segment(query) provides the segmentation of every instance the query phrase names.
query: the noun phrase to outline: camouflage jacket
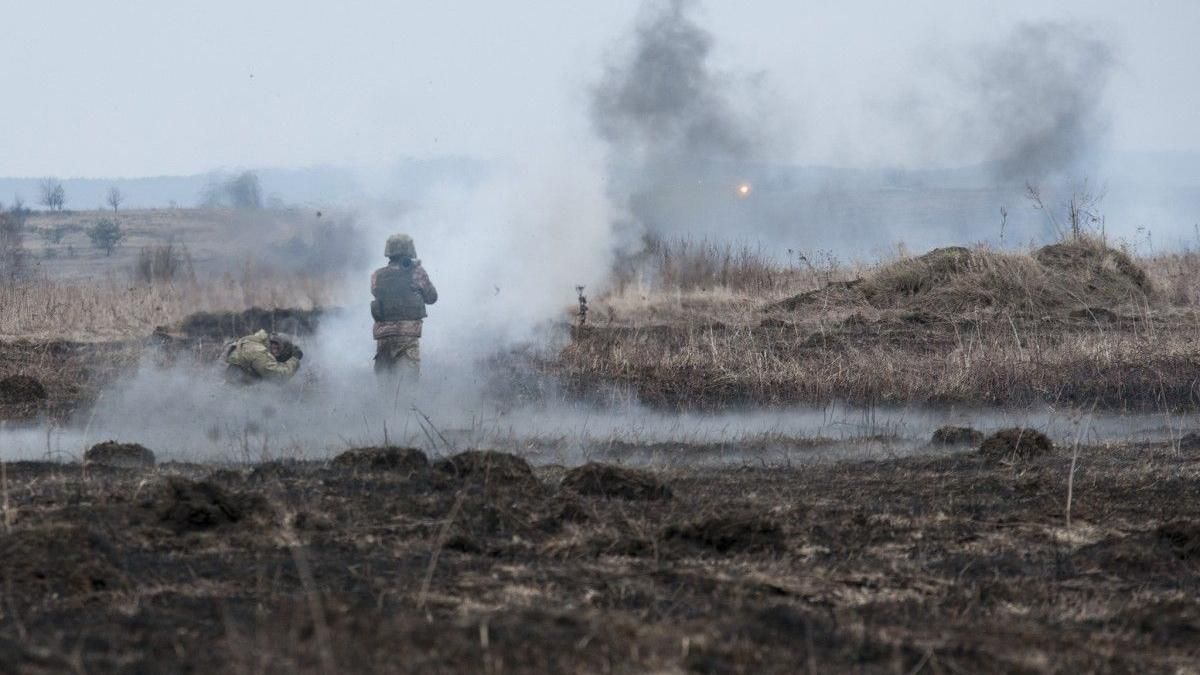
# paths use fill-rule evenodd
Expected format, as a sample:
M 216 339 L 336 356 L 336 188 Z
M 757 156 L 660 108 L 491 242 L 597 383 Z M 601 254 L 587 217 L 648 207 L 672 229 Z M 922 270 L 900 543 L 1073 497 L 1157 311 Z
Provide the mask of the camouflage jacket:
M 278 362 L 269 350 L 269 334 L 264 330 L 260 330 L 253 334 L 242 338 L 226 346 L 223 353 L 225 362 L 229 365 L 238 367 L 249 375 L 267 379 L 288 379 L 298 370 L 299 359 L 293 357 L 284 362 Z
M 422 320 L 384 321 L 376 320 L 373 329 L 373 338 L 377 340 L 392 337 L 420 337 L 422 332 Z M 438 294 L 427 273 L 419 261 L 414 261 L 415 266 L 412 271 L 413 287 L 419 294 L 426 304 L 435 304 L 438 298 Z M 372 295 L 376 294 L 378 277 L 383 268 L 372 273 L 371 285 Z

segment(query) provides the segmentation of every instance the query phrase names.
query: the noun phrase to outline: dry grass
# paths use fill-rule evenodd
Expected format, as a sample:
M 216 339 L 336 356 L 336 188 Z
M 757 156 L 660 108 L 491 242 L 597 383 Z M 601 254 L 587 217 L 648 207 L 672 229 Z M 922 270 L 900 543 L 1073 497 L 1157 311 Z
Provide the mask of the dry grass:
M 1094 240 L 1080 240 L 1025 253 L 1005 253 L 983 248 L 946 248 L 916 257 L 899 257 L 867 270 L 836 268 L 819 275 L 790 275 L 792 286 L 750 292 L 732 284 L 706 290 L 668 286 L 625 288 L 597 300 L 591 321 L 547 368 L 567 375 L 575 386 L 585 388 L 612 381 L 633 389 L 642 400 L 665 405 L 727 405 L 734 402 L 783 404 L 841 399 L 860 403 L 1095 404 L 1103 408 L 1159 410 L 1200 406 L 1200 351 L 1193 338 L 1200 321 L 1200 255 L 1182 254 L 1137 261 Z
M 56 281 L 43 278 L 0 285 L 0 339 L 66 339 L 89 342 L 147 337 L 157 326 L 170 325 L 197 311 L 239 311 L 252 307 L 292 307 L 306 309 L 329 305 L 335 290 L 332 281 L 296 275 L 263 275 L 248 267 L 239 275 L 227 274 L 215 279 L 170 284 L 134 282 L 112 277 L 87 281 Z

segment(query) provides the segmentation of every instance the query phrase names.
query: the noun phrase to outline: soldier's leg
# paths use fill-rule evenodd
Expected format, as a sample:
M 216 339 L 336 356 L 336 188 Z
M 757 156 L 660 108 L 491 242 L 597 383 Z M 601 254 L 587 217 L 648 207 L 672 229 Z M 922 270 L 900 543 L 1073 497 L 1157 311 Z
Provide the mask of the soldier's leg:
M 418 381 L 420 376 L 420 359 L 419 338 L 408 338 L 401 354 L 398 360 L 397 365 L 404 380 L 414 382 Z
M 395 361 L 389 338 L 376 339 L 377 348 L 374 360 L 374 371 L 377 375 L 391 372 L 395 366 Z

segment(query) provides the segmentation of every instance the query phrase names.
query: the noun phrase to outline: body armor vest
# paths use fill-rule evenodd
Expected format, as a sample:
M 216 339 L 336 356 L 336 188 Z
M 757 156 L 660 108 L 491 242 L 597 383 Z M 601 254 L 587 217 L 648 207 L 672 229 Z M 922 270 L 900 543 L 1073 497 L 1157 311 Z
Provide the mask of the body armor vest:
M 377 321 L 419 321 L 427 316 L 424 299 L 418 290 L 413 288 L 413 271 L 415 267 L 404 267 L 397 265 L 389 265 L 377 271 L 374 292 L 375 300 L 372 304 L 372 314 Z

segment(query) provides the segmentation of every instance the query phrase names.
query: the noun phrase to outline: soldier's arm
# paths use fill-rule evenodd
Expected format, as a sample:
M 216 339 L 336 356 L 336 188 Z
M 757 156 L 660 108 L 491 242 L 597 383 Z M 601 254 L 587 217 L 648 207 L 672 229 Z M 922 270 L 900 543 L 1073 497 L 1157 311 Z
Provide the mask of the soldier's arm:
M 414 283 L 426 304 L 432 304 L 436 303 L 438 296 L 437 291 L 430 280 L 422 265 L 418 265 L 414 271 L 413 277 Z
M 298 370 L 299 360 L 293 357 L 282 363 L 277 360 L 266 350 L 253 354 L 251 365 L 254 371 L 264 378 L 286 378 L 291 376 Z

